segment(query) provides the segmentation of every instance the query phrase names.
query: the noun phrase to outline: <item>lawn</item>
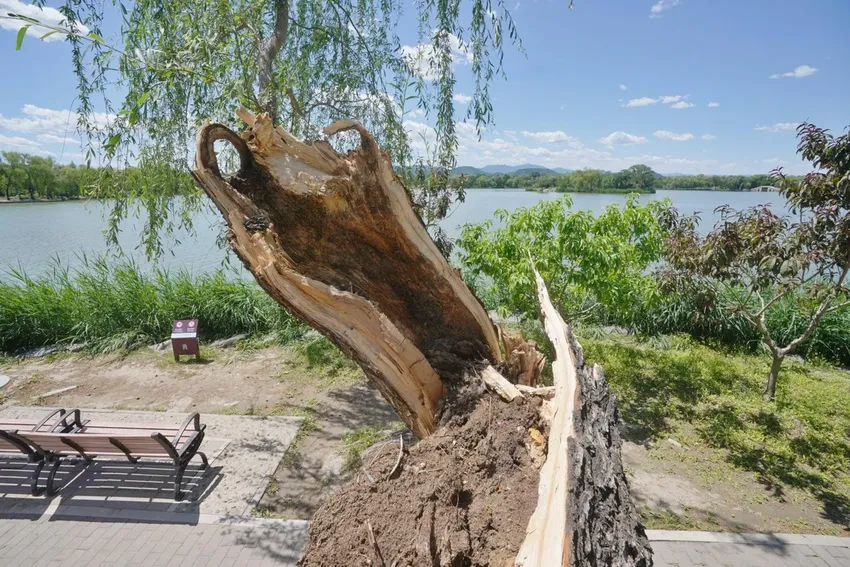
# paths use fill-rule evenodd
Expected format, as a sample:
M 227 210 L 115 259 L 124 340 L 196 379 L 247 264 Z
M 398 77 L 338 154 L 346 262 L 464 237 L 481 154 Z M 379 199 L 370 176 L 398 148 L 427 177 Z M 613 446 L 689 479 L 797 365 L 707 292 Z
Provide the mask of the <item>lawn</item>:
M 769 357 L 716 350 L 679 336 L 641 341 L 633 337 L 607 336 L 585 332 L 581 338 L 587 361 L 601 364 L 618 399 L 628 440 L 653 448 L 655 459 L 673 459 L 704 487 L 724 488 L 734 479 L 750 477 L 761 490 L 760 494 L 741 494 L 744 499 L 781 502 L 809 500 L 829 527 L 817 530 L 838 533 L 850 528 L 850 371 L 793 360 L 786 362 L 781 373 L 775 402 L 763 402 L 762 393 L 769 365 Z M 670 438 L 686 447 L 670 454 Z M 675 527 L 675 522 L 662 521 L 657 527 Z

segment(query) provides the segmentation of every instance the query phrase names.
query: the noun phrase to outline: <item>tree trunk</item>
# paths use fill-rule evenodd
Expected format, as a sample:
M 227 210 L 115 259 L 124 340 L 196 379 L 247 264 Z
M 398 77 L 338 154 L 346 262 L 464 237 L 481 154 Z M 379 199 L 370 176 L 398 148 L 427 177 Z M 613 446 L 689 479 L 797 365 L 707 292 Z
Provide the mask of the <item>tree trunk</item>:
M 764 394 L 765 399 L 769 401 L 773 401 L 775 396 L 776 383 L 784 357 L 784 354 L 774 351 L 771 367 L 769 372 L 766 386 Z
M 370 469 L 336 492 L 315 515 L 302 566 L 377 565 L 517 565 L 541 567 L 563 565 L 651 566 L 651 551 L 631 500 L 621 460 L 617 410 L 600 368 L 585 367 L 581 348 L 549 301 L 543 282 L 539 281 L 547 331 L 557 350 L 554 388 L 535 388 L 545 361 L 532 342 L 498 332 L 479 301 L 434 245 L 389 161 L 366 130 L 353 120 L 338 121 L 324 131 L 330 135 L 353 129 L 360 137 L 360 147 L 342 156 L 325 141 L 300 142 L 267 117 L 240 112 L 249 129 L 240 136 L 219 124 L 204 124 L 198 135 L 194 175 L 226 219 L 232 247 L 260 284 L 274 299 L 332 340 L 359 364 L 421 442 L 406 450 L 386 451 L 370 460 Z M 241 159 L 240 172 L 228 179 L 222 178 L 212 145 L 219 139 L 233 144 Z M 499 395 L 488 394 L 486 383 Z
M 241 114 L 250 127 L 241 138 L 221 124 L 207 124 L 199 131 L 194 175 L 227 220 L 231 245 L 260 284 L 270 295 L 354 358 L 415 434 L 424 438 L 436 429 L 435 414 L 445 390 L 475 362 L 499 363 L 502 359 L 497 333 L 482 305 L 436 247 L 412 207 L 410 197 L 370 134 L 355 121 L 339 121 L 325 130 L 329 135 L 354 129 L 360 135 L 361 147 L 343 156 L 324 141 L 301 143 L 280 127 L 274 128 L 266 115 Z M 241 158 L 241 170 L 227 181 L 220 174 L 212 144 L 218 139 L 233 143 Z

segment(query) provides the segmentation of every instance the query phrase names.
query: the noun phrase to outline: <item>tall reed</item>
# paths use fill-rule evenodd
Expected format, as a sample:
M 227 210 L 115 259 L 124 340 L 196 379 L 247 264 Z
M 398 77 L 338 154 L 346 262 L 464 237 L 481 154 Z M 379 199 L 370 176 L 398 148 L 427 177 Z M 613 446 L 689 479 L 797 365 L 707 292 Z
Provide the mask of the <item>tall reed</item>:
M 131 261 L 112 263 L 103 257 L 92 260 L 84 257 L 82 267 L 71 270 L 55 262 L 44 275 L 33 277 L 20 270 L 9 270 L 4 281 L 0 281 L 0 351 L 12 353 L 55 343 L 84 343 L 89 351 L 100 352 L 131 348 L 164 340 L 169 336 L 172 320 L 184 318 L 200 319 L 200 337 L 204 340 L 226 337 L 242 333 L 255 335 L 275 333 L 283 342 L 302 336 L 308 329 L 269 297 L 255 282 L 241 279 L 222 270 L 196 276 L 186 271 L 171 271 L 160 269 L 145 271 Z

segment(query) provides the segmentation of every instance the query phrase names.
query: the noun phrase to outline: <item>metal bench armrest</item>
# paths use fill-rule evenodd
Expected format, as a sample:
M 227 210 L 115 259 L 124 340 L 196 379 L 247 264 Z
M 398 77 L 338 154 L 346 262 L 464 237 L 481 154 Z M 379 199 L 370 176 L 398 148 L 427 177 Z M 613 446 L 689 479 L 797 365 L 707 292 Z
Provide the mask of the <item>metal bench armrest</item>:
M 63 407 L 55 410 L 48 415 L 44 418 L 35 426 L 30 431 L 38 431 L 52 418 L 58 414 L 60 418 L 64 418 L 66 411 Z M 61 420 L 57 420 L 57 422 L 51 430 L 52 431 L 58 425 Z
M 201 431 L 200 418 L 199 413 L 195 412 L 186 418 L 176 434 L 172 440 L 172 445 L 177 447 L 180 439 L 187 428 L 191 424 L 193 425 L 194 431 Z
M 62 419 L 58 421 L 51 431 L 51 432 L 68 433 L 72 433 L 76 432 L 89 422 L 89 420 L 83 421 L 81 419 L 81 414 L 79 409 L 72 409 Z M 72 418 L 69 424 L 69 418 Z

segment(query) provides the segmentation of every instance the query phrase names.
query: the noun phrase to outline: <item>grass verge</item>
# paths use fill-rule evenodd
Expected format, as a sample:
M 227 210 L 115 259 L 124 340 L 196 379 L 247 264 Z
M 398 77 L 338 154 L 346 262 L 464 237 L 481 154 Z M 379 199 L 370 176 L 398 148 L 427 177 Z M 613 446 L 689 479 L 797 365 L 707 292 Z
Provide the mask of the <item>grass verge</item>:
M 767 357 L 714 350 L 682 336 L 674 336 L 665 341 L 641 342 L 631 337 L 581 338 L 587 361 L 602 364 L 618 402 L 629 436 L 636 440 L 656 440 L 685 429 L 691 437 L 690 442 L 721 450 L 724 462 L 716 466 L 729 466 L 751 473 L 772 498 L 783 499 L 790 488 L 802 490 L 820 503 L 825 520 L 850 528 L 850 373 L 826 366 L 790 361 L 781 371 L 775 403 L 763 401 L 762 394 L 770 362 Z M 723 477 L 722 469 L 705 472 L 709 480 Z

